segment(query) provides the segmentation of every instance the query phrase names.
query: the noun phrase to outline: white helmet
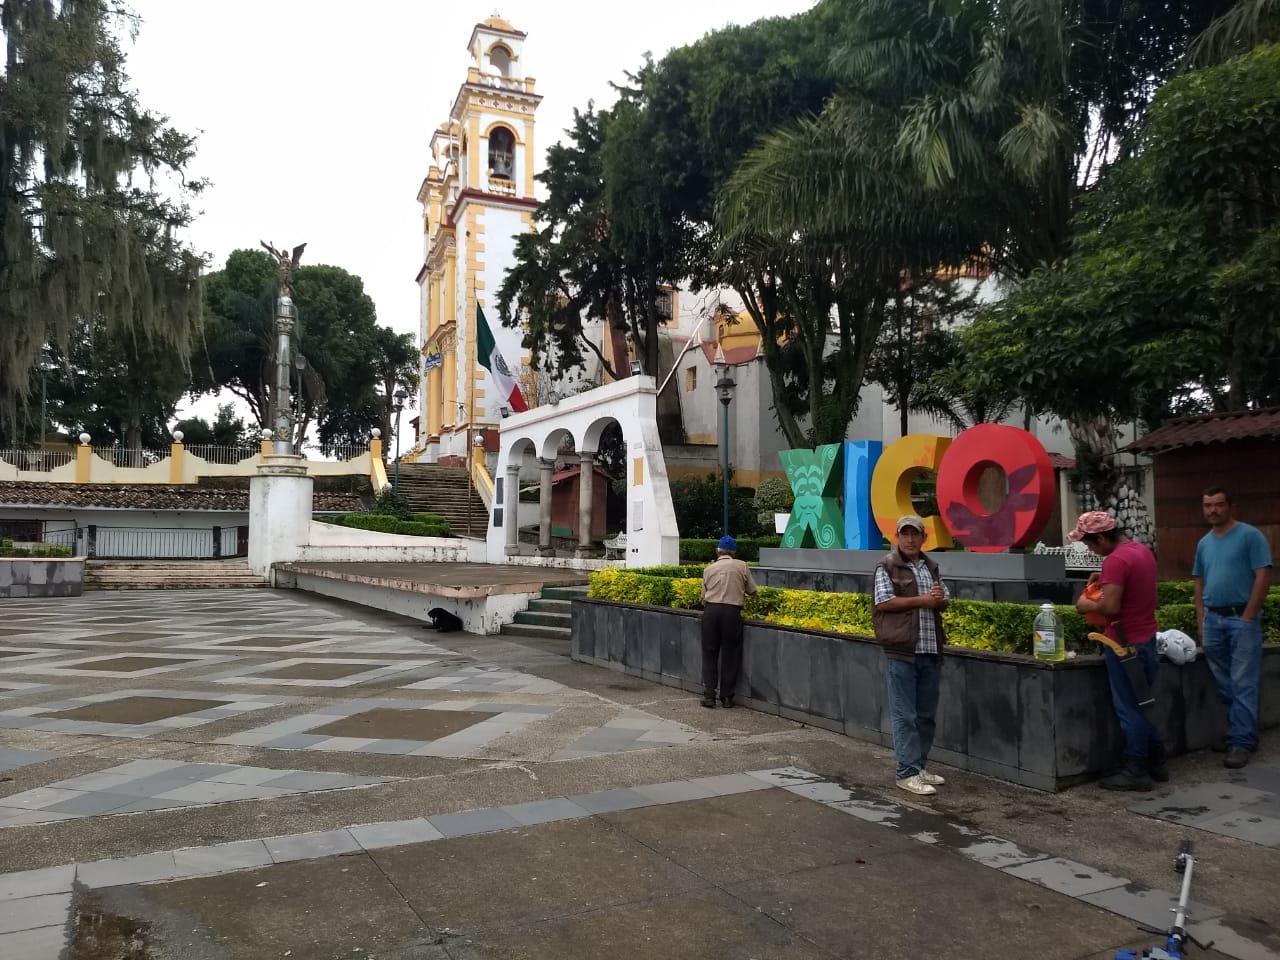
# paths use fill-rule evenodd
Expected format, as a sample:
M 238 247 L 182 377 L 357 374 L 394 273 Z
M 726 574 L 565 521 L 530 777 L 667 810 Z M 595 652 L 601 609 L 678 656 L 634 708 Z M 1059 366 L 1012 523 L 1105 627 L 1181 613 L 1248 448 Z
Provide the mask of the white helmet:
M 1197 652 L 1196 644 L 1188 635 L 1181 631 L 1174 629 L 1156 633 L 1156 647 L 1159 654 L 1163 655 L 1171 662 L 1178 665 L 1190 664 L 1195 659 Z

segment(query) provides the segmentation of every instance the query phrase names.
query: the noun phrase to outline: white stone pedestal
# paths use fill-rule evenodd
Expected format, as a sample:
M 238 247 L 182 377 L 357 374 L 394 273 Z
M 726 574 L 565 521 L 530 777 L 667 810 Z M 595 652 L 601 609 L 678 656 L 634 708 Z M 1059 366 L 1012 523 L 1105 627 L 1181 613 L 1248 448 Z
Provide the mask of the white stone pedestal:
M 307 471 L 303 458 L 296 455 L 274 455 L 266 457 L 250 483 L 250 531 L 248 555 L 249 565 L 255 574 L 271 579 L 272 564 L 298 560 L 307 541 L 313 506 L 313 482 Z

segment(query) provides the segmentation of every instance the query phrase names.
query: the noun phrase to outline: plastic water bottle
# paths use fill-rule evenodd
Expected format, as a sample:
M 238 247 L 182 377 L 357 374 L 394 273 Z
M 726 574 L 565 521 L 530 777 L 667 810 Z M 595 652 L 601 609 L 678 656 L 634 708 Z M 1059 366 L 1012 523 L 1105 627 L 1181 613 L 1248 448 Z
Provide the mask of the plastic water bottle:
M 1034 655 L 1037 660 L 1053 662 L 1065 660 L 1064 634 L 1063 625 L 1051 603 L 1043 603 L 1034 622 Z

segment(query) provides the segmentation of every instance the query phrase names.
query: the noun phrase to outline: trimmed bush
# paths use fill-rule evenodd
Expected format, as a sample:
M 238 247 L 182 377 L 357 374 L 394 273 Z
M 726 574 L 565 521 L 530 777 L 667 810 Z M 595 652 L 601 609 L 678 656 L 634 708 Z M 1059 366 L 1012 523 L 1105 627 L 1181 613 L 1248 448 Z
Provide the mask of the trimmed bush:
M 54 545 L 36 544 L 28 547 L 24 546 L 15 546 L 12 539 L 6 538 L 0 541 L 0 557 L 19 559 L 28 558 L 64 558 L 72 556 L 72 548 Z
M 391 534 L 431 537 L 448 537 L 450 533 L 448 523 L 439 515 L 424 513 L 411 515 L 414 519 L 400 519 L 390 514 L 374 513 L 372 514 L 347 514 L 324 518 L 316 518 L 322 521 L 352 528 Z
M 872 636 L 871 597 L 864 594 L 834 593 L 762 587 L 746 599 L 743 616 L 789 628 Z M 1039 605 L 955 599 L 942 616 L 950 644 L 967 648 L 1031 656 L 1034 620 L 1039 611 Z M 700 569 L 695 567 L 654 567 L 641 572 L 614 567 L 590 574 L 589 597 L 617 602 L 700 610 L 701 577 L 687 575 Z M 1087 638 L 1091 628 L 1072 605 L 1056 605 L 1055 610 L 1063 623 L 1065 648 L 1085 653 L 1101 653 L 1100 646 Z M 1179 629 L 1194 637 L 1197 633 L 1194 604 L 1166 604 L 1156 609 L 1160 629 Z M 1280 589 L 1273 589 L 1264 604 L 1262 616 L 1265 643 L 1280 643 Z M 685 576 L 661 575 L 669 571 Z
M 682 564 L 710 563 L 715 560 L 719 539 L 680 539 L 680 558 Z M 778 547 L 782 539 L 776 535 L 758 537 L 737 539 L 737 558 L 747 562 L 758 562 L 760 548 L 765 547 Z
M 689 564 L 678 566 L 655 566 L 631 569 L 628 572 L 652 576 L 661 576 L 675 578 L 702 578 L 706 564 Z
M 1194 604 L 1194 585 L 1192 581 L 1162 581 L 1157 584 L 1157 605 L 1162 606 L 1173 604 Z
M 762 530 L 768 531 L 774 528 L 774 514 L 788 512 L 795 501 L 790 485 L 786 480 L 775 477 L 769 477 L 762 480 L 756 488 L 754 502 L 758 522 Z

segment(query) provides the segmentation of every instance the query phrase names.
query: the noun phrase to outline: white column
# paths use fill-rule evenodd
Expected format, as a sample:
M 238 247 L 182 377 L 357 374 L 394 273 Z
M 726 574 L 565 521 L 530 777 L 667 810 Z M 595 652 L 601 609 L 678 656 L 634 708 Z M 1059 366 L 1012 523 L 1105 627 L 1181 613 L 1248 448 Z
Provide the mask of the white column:
M 518 535 L 519 529 L 519 483 L 520 465 L 511 463 L 507 464 L 504 496 L 504 508 L 505 556 L 519 555 Z
M 580 558 L 590 557 L 592 551 L 593 491 L 594 460 L 595 452 L 580 452 L 579 492 L 578 545 L 574 555 Z
M 538 556 L 554 557 L 554 549 L 551 544 L 552 502 L 552 479 L 555 461 L 538 458 L 540 473 L 539 513 L 540 518 Z

